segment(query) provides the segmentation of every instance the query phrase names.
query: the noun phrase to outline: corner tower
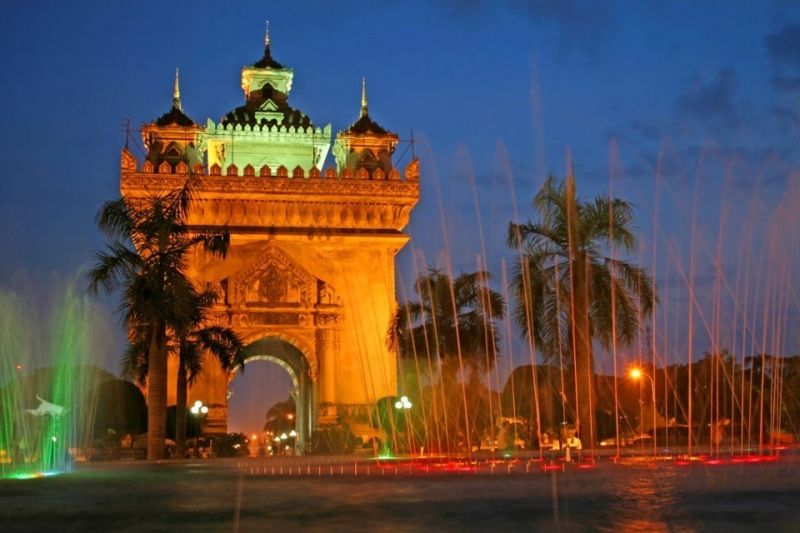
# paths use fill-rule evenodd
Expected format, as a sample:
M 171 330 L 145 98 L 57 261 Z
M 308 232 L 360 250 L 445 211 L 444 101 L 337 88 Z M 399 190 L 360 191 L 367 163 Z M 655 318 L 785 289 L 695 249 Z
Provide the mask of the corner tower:
M 321 169 L 329 150 L 332 126 L 317 127 L 305 113 L 289 105 L 289 96 L 292 86 L 294 71 L 274 59 L 271 52 L 270 36 L 267 28 L 263 56 L 252 65 L 243 67 L 241 75 L 241 86 L 244 92 L 245 103 L 224 115 L 217 125 L 209 118 L 206 128 L 208 163 L 209 167 L 217 166 L 222 174 L 228 174 L 232 166 L 239 171 L 249 166 L 259 172 L 265 166 L 267 174 L 277 174 L 280 167 L 285 168 L 287 174 L 292 175 L 295 169 Z
M 398 142 L 398 136 L 382 127 L 369 116 L 366 86 L 366 80 L 362 77 L 361 106 L 359 117 L 347 130 L 337 133 L 334 149 L 334 154 L 339 172 L 348 171 L 354 175 L 361 169 L 365 169 L 371 177 L 379 169 L 378 179 L 389 174 L 392 169 L 392 155 Z
M 202 144 L 204 129 L 187 115 L 183 111 L 181 99 L 179 73 L 176 68 L 172 105 L 170 110 L 151 123 L 143 124 L 141 128 L 142 141 L 147 151 L 147 161 L 144 165 L 150 164 L 152 169 L 157 169 L 162 165 L 166 165 L 162 170 L 177 170 L 178 165 L 182 164 L 181 173 L 188 173 L 190 169 L 200 170 L 202 166 Z

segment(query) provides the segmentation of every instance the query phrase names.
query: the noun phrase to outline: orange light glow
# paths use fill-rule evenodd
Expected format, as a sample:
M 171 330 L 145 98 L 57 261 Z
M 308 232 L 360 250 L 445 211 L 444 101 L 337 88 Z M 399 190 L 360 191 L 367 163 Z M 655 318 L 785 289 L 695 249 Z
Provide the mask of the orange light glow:
M 641 369 L 636 367 L 632 368 L 629 372 L 629 377 L 632 379 L 637 380 L 641 378 L 643 374 Z

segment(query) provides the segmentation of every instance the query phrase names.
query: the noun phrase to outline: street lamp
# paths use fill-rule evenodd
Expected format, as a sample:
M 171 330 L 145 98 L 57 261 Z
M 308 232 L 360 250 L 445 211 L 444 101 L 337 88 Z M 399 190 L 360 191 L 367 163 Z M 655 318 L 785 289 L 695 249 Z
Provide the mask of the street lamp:
M 657 446 L 656 437 L 657 433 L 656 428 L 656 392 L 654 379 L 640 367 L 633 367 L 629 370 L 628 374 L 631 379 L 638 382 L 642 377 L 646 377 L 650 381 L 652 394 L 653 426 L 653 451 L 654 457 L 657 453 Z
M 202 401 L 196 400 L 190 409 L 190 412 L 194 415 L 201 415 L 199 414 L 206 415 L 208 412 L 208 407 L 204 405 Z
M 404 430 L 407 434 L 408 442 L 408 452 L 411 453 L 413 448 L 412 441 L 412 433 L 409 429 L 408 417 L 408 413 L 412 407 L 412 404 L 406 395 L 402 395 L 399 400 L 395 402 L 394 406 L 400 413 L 403 417 L 404 421 Z
M 411 409 L 412 405 L 412 404 L 408 398 L 408 397 L 404 395 L 399 400 L 395 402 L 395 408 L 399 410 L 407 410 Z

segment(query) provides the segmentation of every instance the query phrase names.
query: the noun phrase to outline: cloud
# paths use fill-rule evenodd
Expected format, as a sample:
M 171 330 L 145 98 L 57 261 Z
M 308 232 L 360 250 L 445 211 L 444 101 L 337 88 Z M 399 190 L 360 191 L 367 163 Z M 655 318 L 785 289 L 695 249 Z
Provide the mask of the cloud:
M 663 126 L 654 120 L 650 120 L 634 119 L 630 125 L 633 130 L 634 131 L 643 137 L 650 140 L 658 141 L 662 140 L 664 136 L 663 130 Z
M 771 82 L 776 89 L 782 91 L 795 91 L 800 90 L 800 23 L 794 23 L 785 25 L 773 32 L 765 35 L 763 39 L 763 45 L 772 70 Z
M 800 90 L 800 75 L 796 76 L 779 74 L 773 74 L 771 77 L 771 84 L 777 89 L 783 91 L 792 92 Z
M 800 23 L 785 26 L 775 32 L 765 35 L 763 42 L 766 52 L 771 60 L 776 62 L 797 66 L 800 62 Z
M 462 14 L 493 10 L 499 6 L 517 13 L 523 13 L 535 24 L 553 25 L 557 30 L 561 44 L 567 46 L 577 42 L 588 51 L 594 51 L 596 45 L 608 32 L 614 19 L 615 5 L 614 0 L 503 0 L 499 1 L 489 0 L 443 0 L 443 4 L 457 14 Z
M 774 118 L 783 127 L 789 128 L 793 133 L 797 134 L 800 130 L 800 113 L 798 110 L 782 105 L 776 105 L 771 108 L 771 113 Z
M 721 127 L 727 128 L 740 126 L 741 116 L 738 104 L 735 99 L 738 87 L 738 79 L 736 73 L 730 69 L 723 69 L 718 71 L 715 79 L 709 82 L 701 78 L 694 78 L 687 89 L 677 97 L 676 102 L 678 113 L 684 117 L 697 120 L 714 129 Z

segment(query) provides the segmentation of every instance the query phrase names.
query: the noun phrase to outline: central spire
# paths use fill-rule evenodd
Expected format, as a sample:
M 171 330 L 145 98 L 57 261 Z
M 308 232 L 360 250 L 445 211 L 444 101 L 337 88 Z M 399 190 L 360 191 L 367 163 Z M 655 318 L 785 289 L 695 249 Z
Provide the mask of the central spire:
M 266 29 L 265 32 L 265 46 L 269 48 L 270 42 L 269 25 L 269 21 L 268 18 L 265 22 Z
M 365 77 L 362 77 L 361 105 L 360 118 L 364 117 L 368 115 L 368 108 L 366 88 L 366 84 Z
M 181 98 L 180 92 L 179 77 L 179 70 L 176 66 L 174 87 L 173 94 L 173 108 L 177 109 L 182 111 Z

